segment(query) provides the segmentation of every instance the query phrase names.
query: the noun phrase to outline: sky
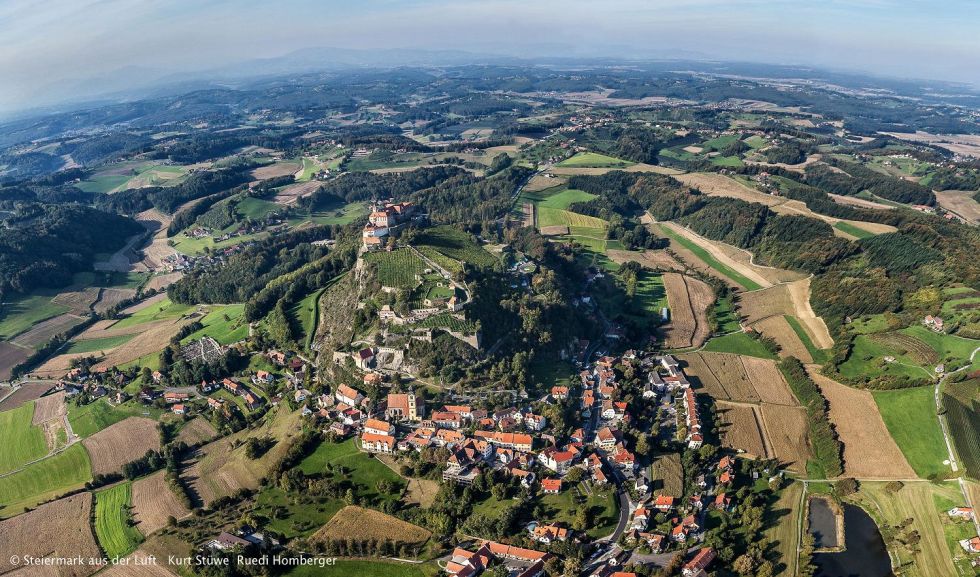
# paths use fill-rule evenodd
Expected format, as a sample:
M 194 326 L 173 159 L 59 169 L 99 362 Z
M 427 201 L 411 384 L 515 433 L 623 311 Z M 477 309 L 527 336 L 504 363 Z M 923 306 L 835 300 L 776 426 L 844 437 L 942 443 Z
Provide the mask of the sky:
M 124 82 L 138 84 L 144 77 L 184 71 L 208 70 L 247 60 L 279 56 L 307 47 L 339 47 L 361 49 L 448 49 L 526 57 L 549 56 L 677 57 L 806 65 L 895 77 L 951 80 L 980 85 L 980 0 L 290 0 L 0 0 L 0 111 L 24 109 L 66 97 L 81 80 L 96 85 L 125 71 Z M 119 82 L 105 82 L 106 92 L 119 88 Z

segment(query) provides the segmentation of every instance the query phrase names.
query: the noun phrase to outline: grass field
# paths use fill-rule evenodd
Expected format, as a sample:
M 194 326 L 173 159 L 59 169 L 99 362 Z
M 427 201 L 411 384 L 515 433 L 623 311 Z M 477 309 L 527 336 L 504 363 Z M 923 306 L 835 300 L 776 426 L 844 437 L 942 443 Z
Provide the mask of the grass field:
M 228 345 L 244 340 L 248 335 L 248 324 L 244 319 L 244 304 L 232 304 L 221 306 L 216 306 L 204 317 L 200 321 L 205 327 L 186 337 L 181 342 L 185 343 L 199 339 L 205 336 L 209 336 L 221 344 Z
M 421 275 L 426 268 L 425 263 L 418 255 L 408 248 L 404 248 L 388 252 L 380 252 L 368 253 L 363 256 L 365 262 L 377 266 L 378 279 L 383 286 L 398 288 L 412 288 L 417 284 L 416 275 Z
M 314 500 L 296 499 L 288 495 L 279 488 L 274 486 L 263 488 L 255 497 L 255 513 L 269 518 L 268 528 L 289 538 L 300 537 L 307 537 L 324 525 L 341 509 L 347 504 L 342 499 L 320 498 Z M 277 513 L 273 514 L 274 509 Z
M 767 510 L 765 520 L 766 536 L 773 545 L 779 556 L 777 568 L 783 568 L 775 574 L 790 577 L 796 576 L 797 554 L 801 510 L 800 503 L 803 488 L 803 484 L 799 482 L 794 482 L 780 492 L 778 500 Z
M 974 350 L 980 347 L 980 341 L 932 331 L 923 326 L 917 325 L 899 331 L 924 342 L 937 352 L 941 360 L 945 362 L 954 361 L 967 361 Z M 976 361 L 980 361 L 980 353 L 978 353 Z M 980 367 L 980 362 L 974 364 Z
M 593 487 L 591 495 L 581 497 L 575 487 L 570 487 L 557 494 L 551 494 L 543 495 L 540 500 L 541 505 L 544 509 L 543 519 L 552 522 L 562 522 L 571 525 L 575 519 L 576 513 L 580 508 L 585 507 L 589 509 L 591 521 L 590 525 L 586 532 L 591 538 L 598 538 L 611 534 L 615 528 L 618 518 L 618 501 L 612 488 L 608 487 L 603 488 Z
M 144 406 L 132 401 L 118 405 L 109 405 L 105 399 L 99 399 L 87 405 L 77 406 L 69 403 L 68 410 L 69 422 L 74 433 L 79 436 L 84 438 L 92 435 L 111 425 L 131 416 L 144 416 L 144 413 L 150 413 L 150 416 L 155 417 L 162 413 L 160 409 Z
M 122 557 L 132 552 L 144 540 L 141 534 L 131 523 L 131 482 L 125 482 L 95 493 L 95 531 L 100 545 L 110 559 Z
M 243 217 L 255 220 L 263 219 L 270 214 L 282 211 L 283 207 L 274 202 L 252 197 L 248 197 L 238 202 L 235 208 L 236 212 Z
M 52 295 L 36 294 L 20 297 L 12 297 L 0 307 L 0 340 L 9 340 L 16 335 L 29 329 L 35 324 L 42 321 L 59 315 L 68 311 L 69 307 L 52 302 Z
M 769 359 L 776 358 L 766 348 L 755 339 L 741 332 L 736 332 L 711 339 L 706 343 L 702 350 L 710 352 L 724 352 Z
M 348 559 L 336 559 L 334 564 L 323 568 L 315 567 L 301 567 L 286 573 L 290 577 L 346 577 L 350 576 L 365 577 L 433 577 L 439 573 L 439 567 L 431 563 L 419 564 L 402 563 L 376 560 Z
M 290 309 L 290 313 L 301 328 L 302 334 L 301 340 L 306 342 L 307 346 L 315 331 L 319 313 L 318 300 L 326 288 L 315 291 L 305 297 Z
M 177 318 L 193 310 L 193 305 L 181 304 L 173 303 L 169 298 L 165 298 L 160 301 L 147 306 L 112 325 L 113 329 L 130 327 L 160 320 Z
M 838 367 L 841 374 L 849 378 L 859 378 L 884 374 L 893 375 L 903 375 L 915 378 L 924 378 L 932 376 L 928 370 L 924 370 L 915 362 L 883 343 L 876 341 L 868 335 L 858 335 L 854 340 L 853 347 L 848 359 Z M 883 360 L 887 355 L 896 357 L 896 362 L 887 363 Z
M 797 318 L 791 315 L 784 315 L 785 319 L 800 340 L 804 345 L 815 363 L 819 364 L 823 364 L 828 360 L 829 351 L 818 349 Z
M 943 406 L 946 412 L 946 416 L 949 432 L 953 439 L 958 459 L 966 470 L 968 475 L 974 478 L 980 478 L 980 402 L 978 402 L 978 393 L 980 393 L 980 381 L 975 379 L 947 385 L 943 397 Z
M 344 205 L 337 205 L 324 208 L 320 208 L 310 213 L 309 219 L 314 223 L 318 225 L 328 225 L 332 224 L 343 225 L 349 224 L 358 219 L 366 217 L 370 213 L 366 202 L 355 202 Z
M 634 299 L 649 315 L 659 317 L 663 308 L 668 307 L 667 295 L 665 290 L 663 276 L 644 269 L 638 277 Z
M 627 167 L 635 163 L 613 157 L 592 152 L 581 152 L 557 164 L 557 166 L 564 167 L 589 167 L 596 168 Z
M 593 194 L 581 190 L 573 189 L 566 189 L 551 195 L 536 203 L 538 207 L 544 207 L 562 209 L 567 209 L 573 204 L 583 202 L 587 202 L 597 197 Z
M 477 267 L 492 267 L 498 262 L 496 258 L 476 243 L 468 234 L 448 226 L 440 226 L 427 229 L 416 237 L 415 243 L 420 249 L 429 248 L 447 258 L 464 262 Z M 450 266 L 445 266 L 437 259 L 432 259 L 449 270 L 453 270 Z
M 942 462 L 949 458 L 937 417 L 932 386 L 890 391 L 878 391 L 873 393 L 874 400 L 890 433 L 917 474 L 923 478 L 949 472 L 949 467 Z
M 834 228 L 846 233 L 859 239 L 869 238 L 875 236 L 873 233 L 844 221 L 841 221 L 834 224 Z
M 87 452 L 79 442 L 56 455 L 33 464 L 16 473 L 0 478 L 0 516 L 5 517 L 20 513 L 24 507 L 30 507 L 73 489 L 78 488 L 91 479 L 91 466 Z
M 2 432 L 2 442 L 0 442 L 0 474 L 14 470 L 48 453 L 48 448 L 43 431 L 38 427 L 31 425 L 34 412 L 34 400 L 9 411 L 0 412 L 0 432 Z
M 68 354 L 98 352 L 114 348 L 123 344 L 134 338 L 135 335 L 120 335 L 110 337 L 72 341 L 67 348 L 63 352 Z
M 709 252 L 697 244 L 683 236 L 673 231 L 670 227 L 662 226 L 657 226 L 659 232 L 692 252 L 714 270 L 750 291 L 759 289 L 763 287 L 715 259 Z
M 379 498 L 385 500 L 398 500 L 405 483 L 401 477 L 378 460 L 358 450 L 353 438 L 340 443 L 331 443 L 327 441 L 320 444 L 315 451 L 305 458 L 298 466 L 306 475 L 323 472 L 328 463 L 333 467 L 342 466 L 349 470 L 349 479 L 357 486 L 355 492 L 359 499 L 373 500 Z M 391 494 L 383 495 L 377 491 L 377 483 L 381 480 L 387 480 L 397 488 Z
M 537 213 L 537 224 L 539 228 L 554 226 L 563 226 L 592 229 L 599 231 L 592 233 L 600 238 L 605 238 L 604 232 L 608 225 L 606 221 L 592 216 L 588 216 L 562 209 L 543 206 L 539 206 Z
M 714 308 L 714 314 L 719 333 L 729 333 L 741 330 L 739 318 L 734 309 L 731 296 L 717 299 Z

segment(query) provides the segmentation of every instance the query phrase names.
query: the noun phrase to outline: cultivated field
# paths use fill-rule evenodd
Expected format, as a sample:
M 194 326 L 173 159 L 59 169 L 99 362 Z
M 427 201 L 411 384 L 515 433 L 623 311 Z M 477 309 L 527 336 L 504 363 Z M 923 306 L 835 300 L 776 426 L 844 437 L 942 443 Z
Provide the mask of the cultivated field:
M 739 356 L 747 379 L 752 385 L 763 403 L 768 403 L 782 405 L 798 406 L 799 404 L 774 361 L 745 356 Z
M 523 192 L 538 192 L 567 183 L 567 180 L 563 178 L 549 177 L 542 174 L 536 174 L 523 188 Z
M 319 188 L 322 184 L 318 181 L 310 181 L 290 185 L 285 187 L 277 192 L 274 198 L 274 202 L 283 205 L 290 205 L 294 204 L 301 198 L 310 194 Z
M 673 177 L 691 188 L 695 188 L 710 196 L 733 198 L 753 203 L 758 203 L 770 206 L 781 204 L 785 199 L 761 192 L 725 175 L 714 173 L 690 173 L 675 176 Z
M 956 153 L 980 158 L 980 136 L 969 134 L 961 134 L 939 135 L 921 131 L 916 131 L 914 134 L 910 133 L 891 133 L 885 132 L 881 133 L 903 140 L 933 144 Z
M 13 368 L 28 358 L 32 354 L 30 350 L 5 342 L 0 342 L 0 380 L 10 379 Z M 0 390 L 1 395 L 3 390 Z
M 766 536 L 772 544 L 779 555 L 779 561 L 786 568 L 776 575 L 793 576 L 797 575 L 796 568 L 797 564 L 799 533 L 801 509 L 800 504 L 804 485 L 800 482 L 794 482 L 779 493 L 779 497 L 769 510 L 766 519 Z
M 367 264 L 376 266 L 378 279 L 383 286 L 395 288 L 412 288 L 417 284 L 416 275 L 422 275 L 426 267 L 425 263 L 412 249 L 405 248 L 387 252 L 366 253 L 362 259 Z
M 639 163 L 624 167 L 594 167 L 572 166 L 561 166 L 557 165 L 552 167 L 549 172 L 556 175 L 566 176 L 583 175 L 601 175 L 614 170 L 622 170 L 626 172 L 651 172 L 668 175 L 674 175 L 683 174 L 683 171 L 667 167 L 642 163 Z
M 744 452 L 752 457 L 769 458 L 775 457 L 774 451 L 765 440 L 761 416 L 759 408 L 754 405 L 733 404 L 723 401 L 716 401 L 716 411 L 722 442 L 724 446 Z
M 972 197 L 977 193 L 974 191 L 939 191 L 935 192 L 937 200 L 943 208 L 958 215 L 970 223 L 975 224 L 980 223 L 980 204 Z
M 65 392 L 58 392 L 51 395 L 40 398 L 36 400 L 34 405 L 33 424 L 39 425 L 52 419 L 59 419 L 63 417 L 67 414 L 67 409 L 65 403 Z
M 765 436 L 776 458 L 791 469 L 800 472 L 805 470 L 807 461 L 811 455 L 808 443 L 808 418 L 804 408 L 763 403 L 760 408 Z
M 217 436 L 217 433 L 209 422 L 202 417 L 192 419 L 183 425 L 178 434 L 176 440 L 185 443 L 190 446 L 197 445 L 211 440 Z
M 123 465 L 142 457 L 150 450 L 160 450 L 160 437 L 154 420 L 141 417 L 131 417 L 110 426 L 86 439 L 82 442 L 90 455 L 93 474 L 104 474 L 120 471 Z
M 13 555 L 54 558 L 89 557 L 100 558 L 101 554 L 94 537 L 89 522 L 92 505 L 91 493 L 83 493 L 45 504 L 28 513 L 0 522 L 0 575 L 17 568 L 9 562 Z M 84 577 L 93 573 L 98 568 L 91 565 L 62 566 L 43 574 L 69 577 Z
M 772 316 L 756 323 L 752 327 L 764 336 L 772 339 L 780 345 L 780 357 L 794 356 L 805 363 L 812 363 L 814 360 L 804 344 L 788 322 L 784 316 Z
M 881 210 L 889 210 L 895 208 L 892 206 L 886 205 L 862 198 L 847 196 L 832 194 L 829 195 L 835 203 L 854 206 L 859 208 L 863 208 Z
M 166 471 L 160 471 L 132 483 L 132 512 L 136 526 L 143 535 L 148 535 L 162 528 L 166 525 L 168 517 L 172 516 L 179 519 L 189 513 L 170 488 L 165 479 Z
M 828 401 L 829 417 L 844 447 L 845 475 L 861 478 L 916 478 L 915 473 L 886 428 L 871 393 L 846 386 L 820 374 L 815 370 L 810 370 L 810 375 Z
M 700 381 L 706 393 L 717 399 L 751 403 L 760 403 L 761 398 L 746 373 L 739 355 L 723 353 L 702 352 L 682 355 L 678 355 L 678 358 L 688 362 L 688 366 L 685 370 L 686 374 L 695 378 Z
M 810 289 L 810 279 L 806 278 L 792 282 L 773 286 L 769 288 L 741 294 L 738 306 L 739 312 L 744 318 L 746 324 L 751 325 L 774 316 L 792 315 L 798 319 L 810 339 L 817 348 L 826 349 L 833 346 L 833 341 L 823 320 L 814 313 L 809 303 Z
M 166 274 L 153 276 L 146 284 L 146 290 L 161 290 L 183 277 L 183 272 L 175 272 Z
M 0 411 L 6 411 L 20 406 L 25 403 L 39 398 L 52 388 L 56 383 L 52 381 L 50 382 L 43 382 L 23 384 L 9 395 L 10 389 L 6 387 L 0 388 L 0 396 L 3 400 L 0 403 Z
M 407 484 L 403 498 L 404 502 L 411 504 L 417 504 L 423 508 L 428 508 L 435 502 L 439 489 L 440 484 L 436 481 L 425 479 L 413 479 L 407 479 Z
M 413 545 L 420 545 L 430 538 L 431 532 L 425 529 L 380 512 L 355 506 L 347 506 L 342 509 L 323 527 L 310 537 L 310 541 L 326 541 L 335 539 L 376 540 L 386 540 Z
M 52 299 L 52 302 L 68 307 L 70 313 L 81 315 L 87 314 L 90 310 L 92 305 L 99 299 L 100 288 L 90 287 L 74 291 L 60 293 Z
M 605 253 L 614 263 L 621 264 L 631 261 L 635 261 L 644 266 L 654 270 L 675 271 L 684 271 L 684 266 L 671 256 L 664 251 L 660 250 L 630 251 L 624 250 L 610 249 Z
M 246 430 L 210 443 L 200 448 L 196 459 L 180 474 L 185 482 L 189 483 L 205 506 L 220 497 L 230 495 L 242 487 L 256 489 L 260 480 L 289 448 L 291 440 L 300 435 L 299 420 L 301 411 L 289 412 L 283 407 L 268 413 L 262 425 L 254 430 Z M 278 443 L 257 459 L 251 460 L 246 457 L 244 443 L 232 450 L 231 443 L 244 441 L 250 437 L 262 438 L 267 436 L 277 439 Z
M 100 573 L 98 577 L 176 577 L 177 574 L 167 569 L 167 558 L 161 558 L 151 562 L 148 558 L 149 554 L 141 550 L 137 550 L 126 558 L 123 562 L 110 566 Z
M 20 468 L 29 462 L 39 459 L 48 453 L 48 447 L 42 429 L 31 424 L 36 401 L 26 403 L 12 410 L 0 412 L 0 430 L 3 436 L 3 440 L 0 444 L 0 475 Z
M 669 322 L 662 328 L 665 334 L 664 347 L 669 348 L 700 347 L 710 334 L 707 313 L 714 301 L 714 294 L 711 286 L 697 279 L 674 273 L 664 273 L 663 278 L 670 310 Z
M 67 313 L 43 321 L 35 325 L 29 330 L 18 335 L 11 342 L 22 347 L 33 348 L 38 347 L 49 341 L 53 337 L 66 331 L 72 327 L 81 323 L 85 319 L 73 314 Z
M 125 300 L 130 299 L 136 296 L 136 290 L 127 288 L 105 288 L 101 290 L 100 297 L 93 307 L 96 313 L 103 313 L 118 305 Z
M 133 551 L 142 540 L 142 535 L 131 524 L 131 482 L 123 482 L 96 492 L 95 531 L 100 545 L 110 559 L 123 557 Z
M 257 168 L 252 171 L 252 176 L 258 180 L 265 180 L 282 176 L 292 175 L 302 169 L 301 163 L 294 161 L 284 161 Z

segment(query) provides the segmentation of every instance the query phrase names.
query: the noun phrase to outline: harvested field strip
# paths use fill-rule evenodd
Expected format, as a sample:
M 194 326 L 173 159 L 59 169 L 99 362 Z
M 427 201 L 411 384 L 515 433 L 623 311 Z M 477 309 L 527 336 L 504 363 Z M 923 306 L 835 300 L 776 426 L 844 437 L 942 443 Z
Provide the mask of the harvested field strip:
M 90 461 L 87 453 L 80 444 L 74 444 L 62 452 L 32 464 L 17 472 L 0 478 L 0 516 L 5 517 L 21 513 L 24 507 L 33 507 L 39 503 L 71 490 L 79 488 L 92 478 Z
M 66 394 L 62 391 L 37 399 L 34 405 L 34 413 L 32 423 L 36 426 L 52 419 L 58 419 L 64 416 L 68 412 L 65 403 Z M 6 430 L 1 424 L 0 430 Z
M 148 535 L 166 526 L 168 517 L 172 516 L 179 519 L 188 514 L 189 510 L 184 507 L 168 485 L 165 478 L 166 472 L 160 471 L 132 483 L 132 496 L 133 518 L 139 531 L 144 535 Z
M 18 407 L 27 402 L 41 397 L 55 385 L 54 381 L 49 382 L 33 383 L 27 383 L 20 386 L 13 393 L 7 394 L 11 390 L 6 387 L 0 388 L 0 395 L 3 399 L 0 403 L 0 411 L 6 411 Z
M 155 420 L 141 417 L 129 417 L 99 432 L 84 440 L 83 444 L 91 456 L 93 474 L 106 474 L 120 471 L 123 465 L 144 456 L 148 450 L 160 451 L 160 437 Z
M 766 441 L 757 407 L 753 405 L 733 404 L 726 401 L 717 401 L 716 407 L 723 444 L 730 448 L 743 451 L 753 457 L 768 458 L 774 457 L 773 452 Z
M 773 316 L 754 324 L 753 328 L 764 336 L 773 339 L 780 347 L 780 357 L 794 356 L 805 363 L 810 363 L 814 361 L 806 347 L 797 335 L 784 316 Z
M 4 381 L 10 378 L 15 367 L 24 361 L 28 359 L 32 352 L 30 349 L 22 347 L 6 342 L 0 342 L 0 381 Z
M 81 493 L 42 505 L 28 513 L 0 522 L 0 573 L 7 573 L 17 568 L 9 562 L 12 556 L 26 557 L 71 559 L 76 557 L 89 558 L 101 558 L 101 553 L 93 536 L 89 520 L 92 506 L 91 493 Z M 15 574 L 42 576 L 59 575 L 82 577 L 92 574 L 97 567 L 88 564 L 71 568 L 76 571 L 54 572 L 43 571 L 52 567 L 38 567 L 25 569 Z
M 670 310 L 670 321 L 664 330 L 666 334 L 665 343 L 666 348 L 700 347 L 710 334 L 707 313 L 714 301 L 714 294 L 710 285 L 696 279 L 673 273 L 665 273 L 663 277 Z
M 804 472 L 811 455 L 808 442 L 808 422 L 805 410 L 801 407 L 794 407 L 764 403 L 760 407 L 765 438 L 770 444 L 775 456 L 781 463 L 798 472 Z
M 768 403 L 787 406 L 799 406 L 799 402 L 793 394 L 774 361 L 765 359 L 760 359 L 741 355 L 739 358 L 743 366 L 747 380 L 751 382 L 756 392 L 763 403 Z
M 807 278 L 787 284 L 793 308 L 789 313 L 794 315 L 803 325 L 813 340 L 813 344 L 819 349 L 828 349 L 832 347 L 834 342 L 823 319 L 815 314 L 810 304 L 810 289 L 811 279 Z
M 142 535 L 130 524 L 131 516 L 131 483 L 124 482 L 103 490 L 96 492 L 95 531 L 102 548 L 110 559 L 123 557 L 133 551 L 142 541 Z
M 750 291 L 771 286 L 770 282 L 726 257 L 706 240 L 673 223 L 661 223 L 659 229 L 662 233 L 696 255 L 700 259 L 719 274 Z
M 818 367 L 808 367 L 810 376 L 818 386 L 821 393 L 828 401 L 828 415 L 844 448 L 845 475 L 861 478 L 914 478 L 916 474 L 893 439 L 882 419 L 875 401 L 869 392 L 848 387 L 818 373 Z
M 767 206 L 771 206 L 783 203 L 786 199 L 765 193 L 749 187 L 739 181 L 718 173 L 688 173 L 673 177 L 690 187 L 695 188 L 710 196 L 733 198 L 752 203 L 760 203 Z
M 684 271 L 684 266 L 671 256 L 664 251 L 658 250 L 632 251 L 612 249 L 607 251 L 607 256 L 614 262 L 618 264 L 622 264 L 629 261 L 635 261 L 644 266 L 655 270 L 676 271 Z
M 217 436 L 217 433 L 211 424 L 203 417 L 197 417 L 192 419 L 183 425 L 178 433 L 177 440 L 191 446 L 197 445 L 211 440 Z
M 670 453 L 655 457 L 651 467 L 652 493 L 655 495 L 667 495 L 674 496 L 683 494 L 683 469 L 679 453 Z
M 33 424 L 33 418 L 36 400 L 24 404 L 12 410 L 0 412 L 0 431 L 2 431 L 2 442 L 0 442 L 0 474 L 7 473 L 23 466 L 27 463 L 40 458 L 48 453 L 48 448 L 43 431 Z
M 62 333 L 79 324 L 84 320 L 82 317 L 66 313 L 43 321 L 35 325 L 29 330 L 20 334 L 10 342 L 17 345 L 30 348 L 35 348 L 45 343 L 55 336 Z
M 310 541 L 327 541 L 336 539 L 373 540 L 386 540 L 413 545 L 420 545 L 430 538 L 431 533 L 425 529 L 380 512 L 355 506 L 347 506 L 340 510 L 326 525 L 311 536 Z
M 801 508 L 801 498 L 803 491 L 803 482 L 794 482 L 780 492 L 778 500 L 767 510 L 764 524 L 767 528 L 765 534 L 774 547 L 779 556 L 779 563 L 787 568 L 778 575 L 796 576 Z

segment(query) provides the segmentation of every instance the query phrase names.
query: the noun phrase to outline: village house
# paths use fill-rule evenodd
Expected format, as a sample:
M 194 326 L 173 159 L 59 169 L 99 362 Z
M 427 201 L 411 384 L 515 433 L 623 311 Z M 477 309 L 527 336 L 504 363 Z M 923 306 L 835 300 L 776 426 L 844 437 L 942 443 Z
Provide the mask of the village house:
M 335 397 L 337 401 L 351 407 L 360 406 L 366 399 L 363 393 L 346 384 L 340 384 L 335 392 Z
M 376 419 L 370 419 L 370 418 L 365 421 L 363 426 L 364 432 L 379 435 L 393 436 L 396 427 L 390 423 Z
M 541 485 L 542 491 L 546 494 L 557 494 L 561 492 L 562 486 L 562 479 L 548 478 L 550 479 L 541 479 Z
M 652 516 L 650 510 L 640 505 L 634 512 L 632 522 L 632 528 L 638 531 L 643 531 L 648 527 L 651 516 Z
M 396 447 L 396 440 L 392 435 L 379 434 L 364 432 L 361 437 L 361 449 L 368 452 L 382 453 L 389 454 L 395 451 Z
M 538 460 L 542 465 L 560 475 L 564 475 L 574 463 L 577 453 L 566 450 L 559 450 L 554 447 L 549 447 L 539 453 Z
M 952 518 L 957 518 L 967 520 L 973 520 L 974 516 L 974 512 L 973 508 L 967 507 L 955 507 L 947 511 L 948 516 Z
M 189 400 L 189 394 L 181 392 L 165 392 L 164 395 L 164 401 L 168 404 L 180 403 Z
M 537 541 L 544 544 L 550 544 L 556 541 L 566 541 L 570 533 L 568 529 L 555 524 L 537 525 L 531 532 L 532 538 Z
M 660 495 L 656 497 L 654 503 L 653 508 L 659 511 L 664 512 L 668 512 L 672 510 L 674 506 L 675 497 L 664 495 Z
M 682 569 L 682 573 L 683 577 L 703 577 L 706 573 L 707 568 L 715 558 L 716 554 L 713 548 L 707 547 L 700 549 L 690 562 L 685 564 Z

